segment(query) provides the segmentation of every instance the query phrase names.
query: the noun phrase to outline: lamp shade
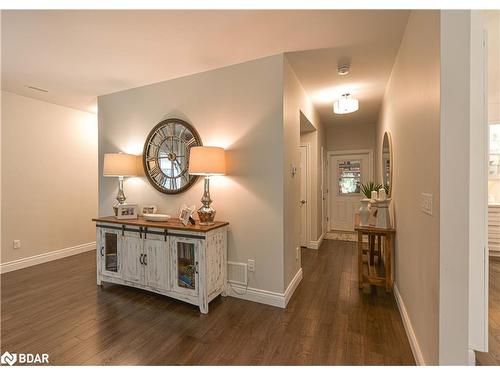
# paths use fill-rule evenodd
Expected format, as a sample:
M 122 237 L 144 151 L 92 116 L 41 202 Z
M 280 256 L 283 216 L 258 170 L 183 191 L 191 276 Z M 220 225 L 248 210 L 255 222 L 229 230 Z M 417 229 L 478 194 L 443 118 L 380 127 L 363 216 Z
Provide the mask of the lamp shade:
M 202 175 L 206 176 L 215 175 L 224 175 L 226 172 L 225 151 L 223 148 L 217 147 L 200 146 L 190 148 L 189 167 L 189 174 L 194 175 Z
M 137 176 L 137 157 L 133 155 L 121 153 L 110 153 L 104 155 L 103 176 L 114 177 L 132 177 Z

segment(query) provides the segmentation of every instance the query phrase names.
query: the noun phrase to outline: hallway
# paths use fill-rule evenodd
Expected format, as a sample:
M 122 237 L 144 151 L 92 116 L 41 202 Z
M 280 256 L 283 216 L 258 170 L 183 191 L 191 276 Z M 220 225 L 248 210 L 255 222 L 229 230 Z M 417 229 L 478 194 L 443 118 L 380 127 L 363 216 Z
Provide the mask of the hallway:
M 380 289 L 372 291 L 367 287 L 361 292 L 357 286 L 356 244 L 352 242 L 325 240 L 319 250 L 302 250 L 303 279 L 287 308 L 282 309 L 233 298 L 218 298 L 210 304 L 210 315 L 201 315 L 196 307 L 155 294 L 123 286 L 107 284 L 101 289 L 95 285 L 95 252 L 89 252 L 2 275 L 2 313 L 1 350 L 15 352 L 48 352 L 51 365 L 97 365 L 101 364 L 124 365 L 195 365 L 413 365 L 414 361 L 404 328 L 393 296 Z

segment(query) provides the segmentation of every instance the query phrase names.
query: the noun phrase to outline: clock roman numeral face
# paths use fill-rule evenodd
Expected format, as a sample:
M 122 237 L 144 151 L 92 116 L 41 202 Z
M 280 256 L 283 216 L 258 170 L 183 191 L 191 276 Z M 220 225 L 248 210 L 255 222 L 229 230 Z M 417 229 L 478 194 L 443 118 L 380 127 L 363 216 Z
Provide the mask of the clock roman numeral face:
M 189 152 L 191 147 L 202 146 L 201 140 L 196 130 L 191 125 L 184 121 L 179 119 L 169 119 L 161 122 L 155 126 L 148 136 L 144 145 L 143 162 L 146 175 L 151 184 L 159 191 L 169 194 L 175 194 L 183 191 L 190 187 L 195 181 L 198 176 L 192 176 L 188 174 Z

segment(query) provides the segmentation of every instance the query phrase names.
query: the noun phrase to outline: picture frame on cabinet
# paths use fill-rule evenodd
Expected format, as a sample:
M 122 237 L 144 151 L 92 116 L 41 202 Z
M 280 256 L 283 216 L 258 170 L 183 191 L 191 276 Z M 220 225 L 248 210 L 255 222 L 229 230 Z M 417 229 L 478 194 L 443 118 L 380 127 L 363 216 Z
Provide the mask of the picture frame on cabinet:
M 136 204 L 121 204 L 117 206 L 117 219 L 137 219 L 138 215 L 138 205 Z
M 144 207 L 143 205 L 141 211 L 142 215 L 147 214 L 153 214 L 157 213 L 157 206 L 151 205 L 145 205 Z
M 185 204 L 183 204 L 180 213 L 179 218 L 185 227 L 187 224 L 195 222 L 193 218 L 192 220 L 192 216 L 196 209 L 196 205 L 188 206 Z

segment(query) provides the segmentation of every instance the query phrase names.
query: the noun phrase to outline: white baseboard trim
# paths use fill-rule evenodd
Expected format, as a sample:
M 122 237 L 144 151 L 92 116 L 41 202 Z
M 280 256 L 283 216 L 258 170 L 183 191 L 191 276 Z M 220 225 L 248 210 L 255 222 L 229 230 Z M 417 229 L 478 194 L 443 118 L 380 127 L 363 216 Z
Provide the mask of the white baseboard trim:
M 302 279 L 302 269 L 300 268 L 292 280 L 284 293 L 279 293 L 248 287 L 238 284 L 232 283 L 228 283 L 228 294 L 229 296 L 246 300 L 269 305 L 282 308 L 285 308 L 292 295 Z
M 309 242 L 309 244 L 308 248 L 311 249 L 319 249 L 324 239 L 325 233 L 322 233 L 318 240 L 312 241 Z
M 300 268 L 295 275 L 286 289 L 284 295 L 284 307 L 288 306 L 287 305 L 301 281 L 303 276 L 302 269 L 303 268 Z
M 470 349 L 468 351 L 468 366 L 476 366 L 476 358 L 474 350 Z
M 402 298 L 397 287 L 395 282 L 393 288 L 396 301 L 401 315 L 405 330 L 407 334 L 410 344 L 413 355 L 417 365 L 422 366 L 426 365 L 419 345 L 406 309 Z
M 85 252 L 88 251 L 95 250 L 96 246 L 96 242 L 90 242 L 92 243 L 83 244 L 70 247 L 37 255 L 16 260 L 7 262 L 0 264 L 0 274 L 2 274 L 36 265 Z

